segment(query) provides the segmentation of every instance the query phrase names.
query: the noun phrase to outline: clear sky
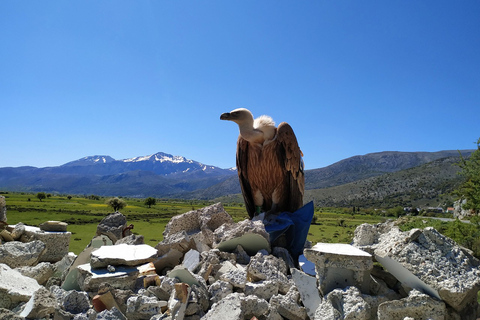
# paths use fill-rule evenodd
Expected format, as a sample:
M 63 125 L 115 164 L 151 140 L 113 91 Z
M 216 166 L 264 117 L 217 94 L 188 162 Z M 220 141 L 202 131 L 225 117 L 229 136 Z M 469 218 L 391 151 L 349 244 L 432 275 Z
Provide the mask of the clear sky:
M 234 167 L 238 127 L 233 123 L 219 120 L 220 114 L 240 107 L 250 108 L 254 115 L 268 114 L 278 123 L 285 121 L 291 124 L 302 148 L 307 169 L 320 168 L 351 156 L 383 151 L 433 151 L 457 149 L 473 149 L 480 134 L 480 1 L 345 1 L 222 0 L 218 1 L 120 1 L 39 1 L 1 0 L 0 6 L 0 167 L 33 165 L 37 167 L 56 166 L 90 155 L 108 155 L 118 159 L 149 155 L 160 151 L 224 168 Z

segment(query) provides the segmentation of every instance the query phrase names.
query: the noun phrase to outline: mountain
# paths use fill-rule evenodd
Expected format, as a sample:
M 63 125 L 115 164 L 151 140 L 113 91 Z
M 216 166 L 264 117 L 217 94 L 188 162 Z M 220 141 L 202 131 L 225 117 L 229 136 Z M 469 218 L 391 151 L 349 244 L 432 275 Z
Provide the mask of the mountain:
M 459 151 L 455 150 L 447 150 L 449 151 L 427 152 L 398 152 L 388 151 L 355 156 L 342 160 L 324 168 L 309 170 L 306 175 L 306 190 L 331 187 L 389 173 L 416 167 L 435 160 L 448 157 L 459 157 Z M 461 150 L 462 155 L 467 156 L 471 154 L 474 150 Z
M 317 206 L 326 207 L 350 207 L 355 206 L 366 207 L 425 206 L 439 206 L 452 202 L 453 198 L 450 194 L 462 181 L 462 177 L 456 173 L 461 169 L 455 165 L 459 161 L 459 157 L 448 157 L 435 160 L 416 167 L 359 180 L 345 184 L 327 188 L 307 190 L 305 196 L 305 202 L 313 200 Z
M 159 197 L 172 197 L 178 194 L 208 187 L 218 183 L 235 174 L 233 170 L 220 168 L 181 157 L 160 152 L 152 155 L 120 160 L 116 160 L 109 156 L 101 155 L 91 156 L 76 160 L 57 167 L 36 168 L 34 167 L 0 168 L 0 188 L 16 191 L 36 192 L 41 191 L 53 193 L 91 194 L 106 196 L 117 195 L 121 196 L 140 197 L 154 196 Z
M 89 156 L 55 167 L 38 168 L 32 167 L 0 168 L 0 188 L 12 191 L 40 192 L 67 194 L 93 194 L 104 196 L 146 197 L 150 196 L 189 199 L 216 199 L 223 197 L 241 199 L 238 178 L 235 170 L 219 168 L 182 157 L 159 152 L 151 155 L 120 160 L 104 155 Z M 458 177 L 451 172 L 452 166 L 447 166 L 448 162 L 459 162 L 459 151 L 419 152 L 392 152 L 388 151 L 350 157 L 323 168 L 306 171 L 306 200 L 313 199 L 322 206 L 349 206 L 353 203 L 381 204 L 390 198 L 407 199 L 408 193 L 405 186 L 423 191 L 411 191 L 410 196 L 417 192 L 426 198 L 437 191 L 444 192 L 451 189 Z M 475 150 L 461 150 L 463 156 L 468 156 Z M 418 177 L 422 177 L 423 185 L 419 183 Z M 436 177 L 433 181 L 430 177 Z
M 449 157 L 459 160 L 459 151 L 455 150 L 453 151 L 423 152 L 395 152 L 389 151 L 356 156 L 345 159 L 323 168 L 308 170 L 305 171 L 305 186 L 306 190 L 322 189 L 341 185 L 389 173 L 396 172 L 419 166 L 430 162 L 436 160 Z M 231 177 L 215 185 L 203 190 L 198 190 L 182 195 L 190 199 L 207 199 L 218 198 L 230 194 L 241 193 L 240 185 L 237 177 Z M 461 154 L 466 157 L 470 155 L 474 150 L 460 150 Z

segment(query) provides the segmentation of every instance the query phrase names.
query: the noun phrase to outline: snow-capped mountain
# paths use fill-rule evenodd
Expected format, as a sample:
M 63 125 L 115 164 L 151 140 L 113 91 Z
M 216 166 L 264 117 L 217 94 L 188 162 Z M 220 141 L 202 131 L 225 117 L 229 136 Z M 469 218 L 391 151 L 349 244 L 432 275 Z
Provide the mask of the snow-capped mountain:
M 55 167 L 38 168 L 32 167 L 8 168 L 0 168 L 0 188 L 6 188 L 12 190 L 35 191 L 81 194 L 95 194 L 104 196 L 113 195 L 145 197 L 150 196 L 164 197 L 177 195 L 195 190 L 209 187 L 235 175 L 235 171 L 204 164 L 181 156 L 176 156 L 161 152 L 152 155 L 135 157 L 127 159 L 118 160 L 106 155 L 89 156 Z
M 102 155 L 90 156 L 82 158 L 78 160 L 67 163 L 61 166 L 63 173 L 66 168 L 69 173 L 82 174 L 98 174 L 102 175 L 111 174 L 116 174 L 139 170 L 144 171 L 149 171 L 162 176 L 189 174 L 189 176 L 194 175 L 228 175 L 232 172 L 228 169 L 223 169 L 213 166 L 208 165 L 180 156 L 176 156 L 161 152 L 145 156 L 141 156 L 120 160 L 116 160 L 109 156 Z

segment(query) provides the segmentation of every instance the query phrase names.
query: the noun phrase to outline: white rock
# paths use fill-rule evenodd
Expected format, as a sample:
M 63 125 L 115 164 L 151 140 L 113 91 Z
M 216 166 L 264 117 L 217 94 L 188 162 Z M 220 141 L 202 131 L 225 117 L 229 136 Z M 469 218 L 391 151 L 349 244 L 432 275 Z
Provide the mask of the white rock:
M 349 287 L 344 289 L 335 289 L 327 294 L 320 305 L 315 312 L 314 320 L 333 319 L 342 319 L 369 320 L 374 318 L 369 305 L 363 298 L 361 293 L 357 287 Z
M 212 305 L 217 302 L 218 302 L 224 298 L 228 295 L 233 292 L 233 285 L 228 282 L 220 280 L 216 280 L 213 284 L 209 286 L 208 291 L 211 298 L 210 299 L 210 304 Z
M 160 301 L 155 297 L 149 297 L 141 295 L 136 295 L 128 298 L 126 305 L 127 305 L 127 310 L 126 314 L 129 320 L 145 319 L 149 319 L 156 314 L 161 313 L 161 307 L 167 304 L 161 301 Z
M 183 260 L 182 265 L 186 267 L 189 271 L 194 272 L 200 263 L 200 254 L 197 250 L 191 249 L 184 255 L 184 259 Z
M 292 320 L 303 320 L 307 318 L 307 314 L 305 308 L 299 305 L 299 294 L 293 286 L 286 295 L 277 295 L 273 296 L 270 300 L 270 304 L 271 308 L 275 308 L 278 312 L 281 315 L 285 318 Z
M 318 281 L 318 287 L 322 295 L 325 295 L 332 290 L 336 288 L 344 288 L 348 286 L 356 286 L 364 292 L 369 292 L 370 272 L 373 267 L 372 256 L 368 253 L 350 245 L 346 244 L 317 243 L 313 248 L 304 250 L 305 257 L 309 260 L 315 263 L 316 272 Z
M 120 239 L 124 237 L 124 230 L 127 226 L 127 220 L 125 216 L 119 212 L 115 212 L 110 214 L 103 218 L 101 222 L 97 226 L 96 236 L 100 236 L 104 235 L 110 238 L 110 239 L 114 244 Z M 130 234 L 125 234 L 126 236 Z
M 452 240 L 442 235 L 430 227 L 423 230 L 415 229 L 405 233 L 395 227 L 387 233 L 381 235 L 378 246 L 375 250 L 375 257 L 383 266 L 406 286 L 426 292 L 432 296 L 443 300 L 458 312 L 462 314 L 467 306 L 471 309 L 472 303 L 476 303 L 477 296 L 480 286 L 480 261 L 474 257 L 469 251 L 459 246 Z
M 322 300 L 319 292 L 315 277 L 310 276 L 303 272 L 297 269 L 291 269 L 292 274 L 292 278 L 300 294 L 301 299 L 309 317 L 312 319 L 314 318 L 315 312 Z
M 117 266 L 121 265 L 128 266 L 135 266 L 154 261 L 157 257 L 157 250 L 149 245 L 145 244 L 141 245 L 137 245 L 119 244 L 120 245 L 108 246 L 103 246 L 91 253 L 91 262 L 92 268 L 102 268 L 110 265 Z
M 233 287 L 241 289 L 245 288 L 247 274 L 246 270 L 240 268 L 236 268 L 236 269 L 229 270 L 229 271 L 220 275 L 219 279 L 228 282 L 233 285 Z
M 48 280 L 49 278 L 53 276 L 55 269 L 54 265 L 50 263 L 46 262 L 42 262 L 32 267 L 20 267 L 15 269 L 25 276 L 35 279 L 40 285 L 44 285 Z
M 271 281 L 265 280 L 267 281 L 261 281 L 253 283 L 251 282 L 247 282 L 244 289 L 245 295 L 249 296 L 250 295 L 254 295 L 264 300 L 269 301 L 271 297 L 278 294 L 279 288 L 279 283 L 275 281 Z
M 6 264 L 12 268 L 24 266 L 32 266 L 38 263 L 42 254 L 46 250 L 46 245 L 41 241 L 36 240 L 31 242 L 25 243 L 17 241 L 7 242 L 0 246 L 0 261 L 5 264 Z
M 269 234 L 266 232 L 265 227 L 262 221 L 244 220 L 238 223 L 233 223 L 225 224 L 215 230 L 214 234 L 215 236 L 215 240 L 213 247 L 223 251 L 233 252 L 240 244 L 249 255 L 254 255 L 261 250 L 266 250 L 270 252 Z
M 33 278 L 26 277 L 17 271 L 12 269 L 5 264 L 0 264 L 0 308 L 5 308 L 9 309 L 14 307 L 21 302 L 27 302 L 31 297 L 41 286 Z
M 286 276 L 287 271 L 285 263 L 282 259 L 277 258 L 271 255 L 264 255 L 258 252 L 251 260 L 247 267 L 247 278 L 254 282 L 265 280 L 269 280 L 274 281 L 279 283 L 279 291 L 282 293 L 287 293 L 292 284 Z
M 218 302 L 214 304 L 204 317 L 203 316 L 202 320 L 216 320 L 220 319 L 239 320 L 244 320 L 244 314 L 242 308 L 242 302 L 239 293 L 232 293 Z
M 46 249 L 39 258 L 39 262 L 51 262 L 53 263 L 61 260 L 64 256 L 68 254 L 71 235 L 71 232 L 54 232 L 44 231 L 37 227 L 29 226 L 25 226 L 25 231 L 22 237 L 26 237 L 30 239 L 30 241 L 34 240 L 38 240 L 42 241 L 46 245 Z
M 260 318 L 266 315 L 269 309 L 267 301 L 253 296 L 246 296 L 242 293 L 231 293 L 220 301 L 214 304 L 204 317 L 202 317 L 202 320 L 224 319 L 233 320 L 251 319 L 254 317 Z
M 30 318 L 38 319 L 43 318 L 49 318 L 54 313 L 56 308 L 58 304 L 56 300 L 53 296 L 48 290 L 41 286 L 32 296 L 29 300 L 25 305 L 22 311 L 19 315 L 23 317 Z
M 90 264 L 91 258 L 91 252 L 103 246 L 110 245 L 114 244 L 107 236 L 103 235 L 101 236 L 97 236 L 92 239 L 87 247 L 75 258 L 73 262 L 65 273 L 66 273 L 65 279 L 62 284 L 62 288 L 66 290 L 81 290 L 78 282 L 79 274 L 78 266 L 86 264 Z
M 106 268 L 96 269 L 92 269 L 90 264 L 85 264 L 77 267 L 78 271 L 77 278 L 76 280 L 81 290 L 89 292 L 96 292 L 102 283 L 109 283 L 113 288 L 120 289 L 133 289 L 139 273 L 138 269 L 134 267 L 127 267 L 119 266 L 115 268 L 115 272 L 109 272 Z
M 423 319 L 442 320 L 446 319 L 446 307 L 444 302 L 436 300 L 425 294 L 423 294 L 416 290 L 412 290 L 407 298 L 382 303 L 378 308 L 378 320 L 392 320 L 403 319 L 407 317 L 411 317 L 415 319 Z

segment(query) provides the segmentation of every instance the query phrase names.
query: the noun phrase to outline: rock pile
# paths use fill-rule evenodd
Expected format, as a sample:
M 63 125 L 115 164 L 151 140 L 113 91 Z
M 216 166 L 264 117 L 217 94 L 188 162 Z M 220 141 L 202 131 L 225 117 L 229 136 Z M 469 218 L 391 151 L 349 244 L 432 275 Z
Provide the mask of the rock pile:
M 56 232 L 60 241 L 67 231 L 28 231 L 31 227 L 19 225 L 5 228 L 13 237 L 17 228 L 33 233 L 24 237 L 25 242 L 14 240 L 0 244 L 0 319 L 153 319 L 204 319 L 263 320 L 302 319 L 460 319 L 465 320 L 476 319 L 478 306 L 476 296 L 480 286 L 479 262 L 467 250 L 430 228 L 402 232 L 392 223 L 358 226 L 352 245 L 338 244 L 319 244 L 305 249 L 300 264 L 292 260 L 288 251 L 280 247 L 271 247 L 263 222 L 247 220 L 235 223 L 220 203 L 173 217 L 164 230 L 164 240 L 154 247 L 144 244 L 143 237 L 131 234 L 125 216 L 117 212 L 106 217 L 99 225 L 90 245 L 76 257 L 66 253 L 60 258 L 58 249 L 48 245 L 48 237 L 42 238 L 34 233 Z M 316 276 L 308 275 L 309 266 L 314 265 Z M 30 247 L 11 249 L 12 244 Z M 61 224 L 50 222 L 48 228 Z

